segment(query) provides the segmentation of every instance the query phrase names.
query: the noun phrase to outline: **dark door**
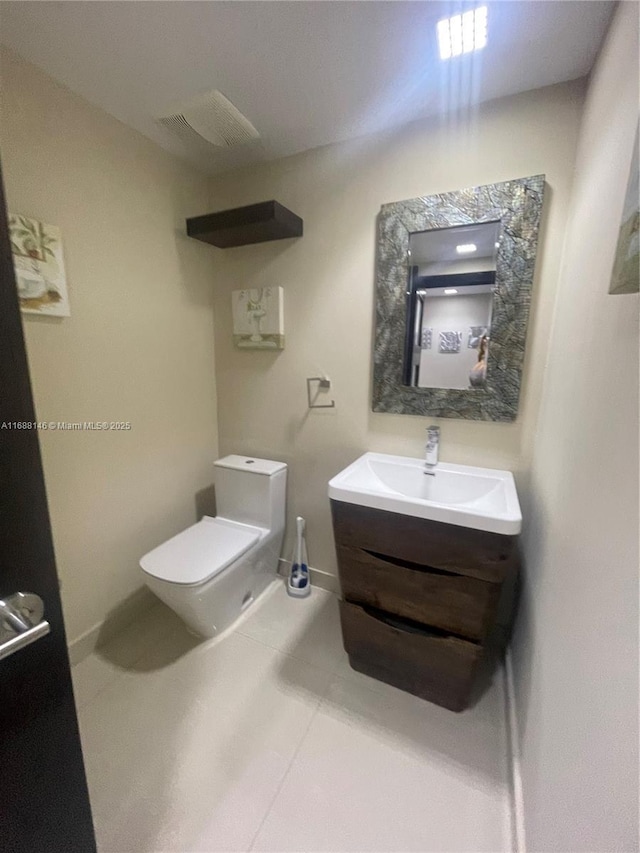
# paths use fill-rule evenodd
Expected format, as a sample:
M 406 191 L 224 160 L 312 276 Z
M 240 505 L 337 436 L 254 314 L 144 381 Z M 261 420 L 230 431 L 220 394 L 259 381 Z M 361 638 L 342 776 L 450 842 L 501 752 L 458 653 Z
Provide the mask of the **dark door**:
M 96 849 L 71 682 L 70 671 L 37 432 L 30 428 L 18 428 L 15 424 L 32 424 L 35 417 L 9 243 L 4 192 L 0 173 L 0 603 L 0 623 L 0 831 L 0 850 L 7 853 L 72 853 L 90 853 Z M 11 598 L 17 591 L 41 597 L 49 633 L 33 609 L 33 601 Z M 31 624 L 41 626 L 27 637 Z M 21 645 L 34 634 L 38 637 L 27 645 Z

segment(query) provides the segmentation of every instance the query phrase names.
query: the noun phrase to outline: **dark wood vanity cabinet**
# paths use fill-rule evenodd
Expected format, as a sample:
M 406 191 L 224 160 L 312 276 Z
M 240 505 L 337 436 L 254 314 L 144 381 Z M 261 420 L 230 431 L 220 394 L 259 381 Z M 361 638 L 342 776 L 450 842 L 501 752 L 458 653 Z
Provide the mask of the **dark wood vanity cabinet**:
M 507 642 L 513 613 L 518 567 L 517 536 L 506 536 L 397 514 L 332 500 L 331 505 L 342 597 L 340 611 L 343 640 L 352 668 L 457 712 L 466 709 L 481 692 Z

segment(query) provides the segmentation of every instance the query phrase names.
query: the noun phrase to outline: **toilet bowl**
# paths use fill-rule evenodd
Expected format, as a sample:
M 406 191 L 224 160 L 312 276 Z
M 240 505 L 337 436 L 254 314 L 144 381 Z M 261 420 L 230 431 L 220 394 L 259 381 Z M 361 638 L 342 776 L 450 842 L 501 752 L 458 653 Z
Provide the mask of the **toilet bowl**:
M 217 636 L 232 626 L 242 613 L 246 611 L 276 577 L 285 524 L 285 500 L 287 467 L 285 463 L 230 454 L 214 463 L 217 516 L 203 519 L 152 550 L 139 560 L 145 583 L 159 598 L 179 615 L 190 629 L 205 637 Z

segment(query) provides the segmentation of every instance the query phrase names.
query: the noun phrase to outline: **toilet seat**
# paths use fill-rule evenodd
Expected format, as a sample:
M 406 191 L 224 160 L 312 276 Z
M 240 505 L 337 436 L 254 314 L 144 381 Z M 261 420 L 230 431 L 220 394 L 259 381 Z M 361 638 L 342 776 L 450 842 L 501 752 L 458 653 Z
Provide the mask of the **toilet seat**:
M 199 522 L 180 533 L 145 555 L 140 562 L 142 569 L 153 577 L 176 584 L 193 585 L 204 583 L 221 572 L 246 552 L 260 539 L 261 529 L 219 518 L 205 517 Z

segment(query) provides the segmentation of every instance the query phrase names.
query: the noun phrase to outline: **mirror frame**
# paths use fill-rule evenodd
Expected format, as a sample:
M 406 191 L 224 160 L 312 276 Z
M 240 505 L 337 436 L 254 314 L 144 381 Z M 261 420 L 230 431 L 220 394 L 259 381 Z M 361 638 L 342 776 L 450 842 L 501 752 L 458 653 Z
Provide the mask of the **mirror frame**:
M 382 205 L 378 220 L 376 287 L 376 327 L 375 331 L 372 410 L 378 412 L 507 422 L 515 420 L 517 415 L 526 338 L 545 183 L 544 174 Z M 443 389 L 414 387 L 402 385 L 409 275 L 409 238 L 412 233 L 496 221 L 501 221 L 501 239 L 496 258 L 496 276 L 486 382 L 484 388 L 464 389 Z

